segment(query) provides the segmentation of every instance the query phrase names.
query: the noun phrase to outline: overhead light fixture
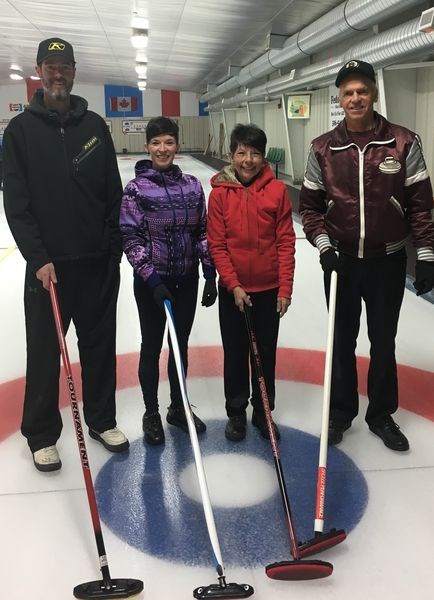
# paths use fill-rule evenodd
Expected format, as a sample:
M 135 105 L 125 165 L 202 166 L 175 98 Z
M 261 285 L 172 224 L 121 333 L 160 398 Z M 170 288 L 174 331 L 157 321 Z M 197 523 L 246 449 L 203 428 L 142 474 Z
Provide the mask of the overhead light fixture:
M 145 62 L 136 62 L 135 70 L 138 75 L 141 75 L 146 76 L 147 72 L 147 63 Z
M 142 49 L 147 47 L 148 43 L 148 29 L 143 29 L 133 28 L 132 31 L 131 42 L 133 47 L 137 49 Z
M 145 90 L 147 88 L 147 84 L 146 81 L 139 81 L 138 84 L 138 89 L 141 90 Z
M 9 77 L 13 80 L 23 80 L 24 78 L 21 74 L 13 72 L 14 73 L 10 73 Z
M 144 50 L 138 50 L 136 53 L 136 62 L 143 63 L 147 63 L 148 59 L 147 54 Z
M 40 77 L 35 75 L 31 75 L 30 78 L 32 80 L 40 80 Z
M 137 15 L 137 13 L 134 13 L 134 14 L 131 21 L 131 27 L 134 29 L 142 29 L 146 30 L 149 29 L 149 23 L 148 19 L 145 18 Z

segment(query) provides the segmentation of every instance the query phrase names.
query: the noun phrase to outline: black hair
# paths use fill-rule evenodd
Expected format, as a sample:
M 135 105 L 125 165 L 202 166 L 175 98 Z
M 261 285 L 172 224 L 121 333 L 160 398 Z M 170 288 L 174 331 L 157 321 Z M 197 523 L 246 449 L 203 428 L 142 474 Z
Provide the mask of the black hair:
M 175 121 L 167 117 L 159 116 L 160 117 L 151 118 L 148 123 L 146 127 L 146 138 L 147 144 L 153 138 L 162 135 L 170 135 L 174 137 L 177 143 L 179 139 L 179 127 Z
M 253 147 L 260 152 L 265 157 L 267 138 L 265 132 L 257 126 L 253 124 L 237 124 L 231 132 L 230 141 L 230 152 L 233 154 L 240 144 Z

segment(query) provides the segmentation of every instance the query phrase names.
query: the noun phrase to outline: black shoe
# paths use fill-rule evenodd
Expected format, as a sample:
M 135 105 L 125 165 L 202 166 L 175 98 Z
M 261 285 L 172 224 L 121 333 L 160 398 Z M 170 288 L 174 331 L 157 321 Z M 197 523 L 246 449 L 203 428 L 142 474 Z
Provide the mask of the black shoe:
M 235 441 L 240 441 L 245 438 L 246 434 L 246 415 L 245 413 L 241 415 L 237 415 L 229 417 L 228 421 L 225 428 L 225 436 L 228 440 Z
M 142 426 L 144 433 L 144 438 L 147 443 L 153 445 L 160 445 L 165 443 L 165 436 L 160 415 L 158 412 L 147 415 L 146 412 L 142 420 Z
M 389 416 L 377 423 L 371 424 L 368 425 L 371 432 L 372 432 L 381 438 L 386 447 L 396 451 L 405 451 L 409 450 L 409 444 L 408 440 L 400 430 L 399 426 L 394 422 L 393 417 Z
M 266 419 L 265 414 L 256 412 L 257 411 L 253 410 L 252 417 L 252 424 L 259 429 L 262 436 L 266 439 L 270 439 L 269 434 L 268 427 Z M 273 421 L 274 430 L 276 439 L 279 440 L 280 438 L 280 432 L 276 424 Z
M 178 427 L 184 431 L 188 433 L 188 427 L 185 412 L 183 406 L 179 407 L 169 407 L 167 414 L 166 419 L 168 423 Z M 206 427 L 205 423 L 198 418 L 194 413 L 192 413 L 196 431 L 198 434 L 202 433 L 206 431 Z
M 342 422 L 331 420 L 330 419 L 328 429 L 328 445 L 333 446 L 338 444 L 342 441 L 343 437 L 343 433 L 351 427 L 351 422 Z

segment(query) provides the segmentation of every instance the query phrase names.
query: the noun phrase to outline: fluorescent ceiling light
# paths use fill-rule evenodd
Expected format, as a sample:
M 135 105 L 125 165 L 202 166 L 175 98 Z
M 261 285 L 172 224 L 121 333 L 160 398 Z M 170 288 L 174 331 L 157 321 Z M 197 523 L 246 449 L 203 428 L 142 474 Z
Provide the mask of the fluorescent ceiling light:
M 146 29 L 146 31 L 149 27 L 149 22 L 146 18 L 135 15 L 132 19 L 131 22 L 131 27 L 137 29 Z
M 39 77 L 35 75 L 31 75 L 30 78 L 30 79 L 35 80 L 40 80 L 40 77 Z
M 146 48 L 148 44 L 148 29 L 133 29 L 132 31 L 131 42 L 134 48 L 141 49 Z
M 138 50 L 136 54 L 136 62 L 143 63 L 147 63 L 147 56 L 146 52 L 142 50 Z
M 147 63 L 143 62 L 137 62 L 135 68 L 136 73 L 139 75 L 146 75 L 147 73 Z
M 22 69 L 19 65 L 15 64 L 11 64 L 10 69 L 11 70 L 18 71 L 22 71 Z
M 9 75 L 12 80 L 22 80 L 23 78 L 23 76 L 18 73 L 10 73 L 10 75 Z

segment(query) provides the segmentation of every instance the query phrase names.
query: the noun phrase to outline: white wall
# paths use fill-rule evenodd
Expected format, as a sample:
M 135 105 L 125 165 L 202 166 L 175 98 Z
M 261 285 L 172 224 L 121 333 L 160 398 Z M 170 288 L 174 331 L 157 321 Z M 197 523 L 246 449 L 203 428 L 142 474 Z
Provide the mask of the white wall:
M 161 115 L 162 110 L 161 101 L 161 90 L 153 90 L 146 90 L 142 93 L 143 99 L 143 117 L 152 117 L 156 116 Z
M 76 95 L 80 96 L 84 98 L 88 101 L 88 105 L 89 109 L 103 116 L 105 113 L 105 107 L 104 88 L 100 86 L 96 86 L 91 84 L 82 84 L 75 82 L 72 93 Z
M 197 116 L 199 108 L 199 102 L 198 95 L 193 92 L 180 92 L 180 114 L 183 116 Z
M 0 119 L 10 119 L 20 113 L 9 111 L 9 104 L 27 104 L 27 92 L 25 83 L 17 82 L 15 84 L 0 86 Z

